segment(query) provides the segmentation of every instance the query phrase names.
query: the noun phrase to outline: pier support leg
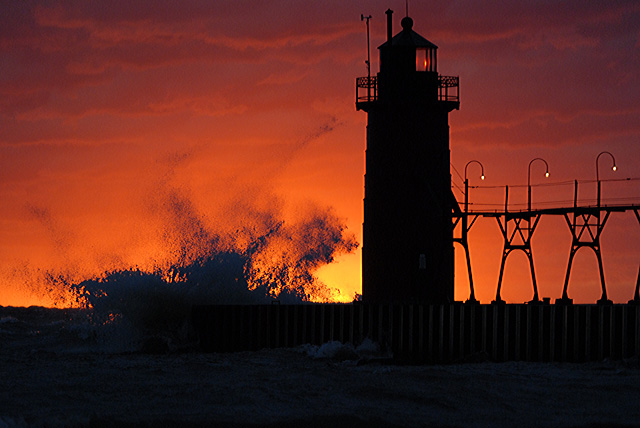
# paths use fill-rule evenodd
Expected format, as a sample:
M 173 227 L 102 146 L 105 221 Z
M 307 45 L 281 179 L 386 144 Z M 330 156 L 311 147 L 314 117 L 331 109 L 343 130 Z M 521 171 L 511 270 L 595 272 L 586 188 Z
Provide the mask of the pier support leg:
M 495 303 L 504 303 L 504 302 L 501 298 L 501 288 L 506 260 L 507 257 L 510 251 L 503 251 L 503 252 L 498 281 L 496 294 L 496 298 L 494 302 Z
M 504 241 L 503 253 L 497 289 L 495 303 L 503 303 L 500 294 L 506 258 L 512 250 L 522 250 L 526 255 L 529 261 L 533 290 L 533 298 L 530 302 L 539 302 L 539 298 L 531 245 L 531 241 L 533 234 L 541 216 L 540 214 L 510 214 L 505 212 L 503 224 L 501 217 L 497 217 L 498 224 L 502 232 Z
M 639 265 L 638 275 L 635 290 L 634 296 L 633 300 L 629 301 L 629 303 L 640 304 L 640 267 Z M 638 211 L 638 209 L 634 209 L 634 213 L 640 225 L 640 215 Z
M 603 267 L 602 258 L 599 245 L 596 251 L 596 253 L 598 264 L 601 283 L 602 290 L 602 294 L 601 299 L 597 303 L 604 304 L 608 304 L 612 303 L 607 297 L 607 293 L 606 288 Z
M 637 280 L 635 289 L 634 298 L 632 302 L 637 303 L 635 304 L 640 304 L 640 267 L 639 267 Z
M 469 214 L 467 209 L 468 203 L 465 201 L 465 213 L 459 213 L 460 217 L 454 217 L 453 227 L 454 235 L 458 225 L 460 225 L 460 237 L 454 237 L 453 242 L 461 244 L 465 253 L 470 291 L 470 296 L 466 303 L 478 303 L 478 302 L 475 296 L 470 256 L 470 252 L 468 242 L 468 233 L 478 217 L 476 214 L 470 223 L 468 218 Z M 466 191 L 468 192 L 468 187 Z
M 464 246 L 466 257 L 467 266 L 469 282 L 470 289 L 470 293 L 469 302 L 472 303 L 476 303 L 477 301 L 475 295 L 472 273 L 470 255 L 468 244 Z
M 600 218 L 600 209 L 594 209 L 589 212 L 573 213 L 572 218 L 569 217 L 569 213 L 564 214 L 565 219 L 572 235 L 572 242 L 562 298 L 559 303 L 571 303 L 571 299 L 568 298 L 568 285 L 573 258 L 578 250 L 583 247 L 589 248 L 593 250 L 597 259 L 602 292 L 601 298 L 598 301 L 599 304 L 612 304 L 607 295 L 603 264 L 599 239 L 601 235 L 611 211 L 606 211 L 603 219 Z
M 568 297 L 568 288 L 572 263 L 577 250 L 572 246 L 569 257 L 565 279 L 563 289 L 562 298 L 560 299 L 560 303 L 570 304 L 573 300 Z
M 534 293 L 533 297 L 532 302 L 537 302 L 540 300 L 539 297 L 536 278 L 532 252 L 531 253 L 531 249 L 530 248 L 528 253 L 527 251 L 527 255 L 529 260 L 531 274 L 532 282 Z

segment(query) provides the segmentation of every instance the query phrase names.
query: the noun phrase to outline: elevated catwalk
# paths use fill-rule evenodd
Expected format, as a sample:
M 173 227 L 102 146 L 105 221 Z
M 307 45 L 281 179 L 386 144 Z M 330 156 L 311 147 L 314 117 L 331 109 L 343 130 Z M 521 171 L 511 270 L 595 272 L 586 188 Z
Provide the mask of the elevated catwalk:
M 409 304 L 309 304 L 295 305 L 195 306 L 192 313 L 192 324 L 199 337 L 202 350 L 209 352 L 224 352 L 254 350 L 266 348 L 293 347 L 304 344 L 319 344 L 334 341 L 359 345 L 366 337 L 379 344 L 384 351 L 389 351 L 396 360 L 426 363 L 446 363 L 487 359 L 495 361 L 556 361 L 579 362 L 607 359 L 621 359 L 640 355 L 640 305 L 602 305 L 494 304 L 490 305 L 466 304 L 429 305 Z

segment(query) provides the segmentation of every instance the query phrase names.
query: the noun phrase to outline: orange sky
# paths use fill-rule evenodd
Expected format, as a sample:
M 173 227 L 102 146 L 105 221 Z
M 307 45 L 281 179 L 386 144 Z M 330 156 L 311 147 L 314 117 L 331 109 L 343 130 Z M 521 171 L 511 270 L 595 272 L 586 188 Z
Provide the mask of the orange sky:
M 59 297 L 40 281 L 44 271 L 79 280 L 95 277 L 108 270 L 150 266 L 168 255 L 166 201 L 177 194 L 206 228 L 229 231 L 252 220 L 238 206 L 247 204 L 279 215 L 294 224 L 313 206 L 341 219 L 361 244 L 362 207 L 366 114 L 354 110 L 355 78 L 366 75 L 366 28 L 359 14 L 371 14 L 372 71 L 378 71 L 377 46 L 385 41 L 385 9 L 395 9 L 394 34 L 404 13 L 405 1 L 378 2 L 139 1 L 123 2 L 7 1 L 0 6 L 0 199 L 0 305 L 52 304 Z M 410 1 L 414 30 L 439 46 L 439 73 L 460 76 L 461 109 L 450 114 L 452 163 L 460 174 L 470 159 L 484 163 L 486 181 L 479 183 L 477 165 L 469 167 L 472 185 L 501 186 L 526 184 L 529 160 L 542 156 L 549 164 L 551 176 L 545 180 L 541 163 L 532 165 L 532 183 L 595 180 L 595 157 L 605 149 L 615 155 L 619 171 L 612 173 L 608 157 L 600 158 L 601 179 L 640 177 L 640 4 L 636 1 L 546 2 Z M 640 227 L 632 213 L 613 213 L 601 239 L 609 297 L 623 303 L 633 296 L 640 255 Z M 561 295 L 571 237 L 562 217 L 542 218 L 532 243 L 541 298 Z M 478 298 L 486 303 L 495 297 L 502 242 L 495 219 L 479 219 L 471 232 L 471 252 Z M 317 271 L 318 277 L 348 300 L 360 289 L 360 249 Z M 574 262 L 569 293 L 578 302 L 594 302 L 600 295 L 595 256 L 583 248 Z M 507 262 L 502 297 L 515 303 L 532 297 L 528 267 L 523 253 L 513 253 Z M 603 183 L 603 197 L 619 194 L 640 201 L 639 181 Z M 574 190 L 570 187 L 534 187 L 534 201 L 570 200 Z M 456 299 L 467 299 L 468 291 L 461 251 L 457 250 Z M 470 200 L 499 201 L 503 190 L 474 189 Z M 594 182 L 581 184 L 585 197 L 594 194 Z M 513 189 L 513 200 L 527 201 L 522 189 Z M 452 170 L 453 183 L 461 186 L 461 178 Z

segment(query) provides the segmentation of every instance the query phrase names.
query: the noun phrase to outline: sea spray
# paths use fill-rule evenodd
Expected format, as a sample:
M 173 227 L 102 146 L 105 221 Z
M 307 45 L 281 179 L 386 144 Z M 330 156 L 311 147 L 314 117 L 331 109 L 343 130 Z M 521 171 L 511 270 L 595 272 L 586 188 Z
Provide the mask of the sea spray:
M 103 329 L 125 329 L 130 340 L 145 344 L 160 337 L 169 345 L 181 346 L 190 340 L 187 322 L 191 306 L 195 304 L 262 304 L 277 300 L 286 303 L 301 303 L 315 301 L 330 301 L 337 293 L 317 279 L 313 273 L 318 267 L 331 262 L 336 254 L 352 251 L 357 245 L 354 239 L 330 210 L 311 209 L 306 217 L 290 224 L 281 221 L 248 244 L 244 235 L 237 245 L 231 237 L 222 237 L 211 232 L 198 233 L 198 246 L 187 240 L 181 240 L 181 245 L 192 247 L 187 252 L 175 247 L 178 262 L 171 265 L 161 265 L 150 271 L 134 268 L 107 272 L 100 277 L 79 282 L 73 286 L 79 301 L 84 301 L 91 310 L 91 322 Z M 209 245 L 203 245 L 202 236 L 209 236 Z M 198 248 L 200 253 L 197 257 L 194 248 Z
M 134 349 L 147 337 L 164 337 L 167 342 L 178 343 L 188 341 L 188 332 L 185 327 L 191 306 L 195 304 L 261 304 L 277 300 L 284 303 L 325 302 L 336 301 L 340 292 L 319 281 L 314 273 L 322 266 L 332 262 L 337 255 L 353 252 L 357 245 L 355 237 L 330 207 L 320 207 L 310 202 L 286 209 L 282 200 L 264 189 L 255 188 L 233 195 L 227 200 L 218 202 L 219 209 L 204 213 L 193 203 L 188 190 L 171 185 L 170 173 L 148 195 L 145 203 L 147 220 L 115 254 L 106 254 L 103 249 L 93 247 L 65 254 L 65 265 L 60 268 L 33 268 L 27 262 L 14 272 L 14 278 L 24 278 L 23 284 L 58 307 L 86 308 L 87 324 L 78 327 L 78 332 L 88 329 L 78 337 L 88 343 L 93 339 L 106 349 Z M 47 218 L 51 224 L 56 224 L 52 213 Z

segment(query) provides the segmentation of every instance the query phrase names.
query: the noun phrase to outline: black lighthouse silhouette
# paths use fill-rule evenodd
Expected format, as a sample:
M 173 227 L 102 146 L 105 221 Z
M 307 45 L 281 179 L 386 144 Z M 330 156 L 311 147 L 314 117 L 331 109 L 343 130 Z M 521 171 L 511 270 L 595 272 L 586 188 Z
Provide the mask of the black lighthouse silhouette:
M 387 41 L 379 47 L 381 69 L 377 75 L 358 78 L 356 82 L 356 108 L 368 113 L 363 236 L 363 299 L 365 303 L 388 302 L 454 302 L 454 265 L 452 211 L 458 209 L 451 187 L 448 113 L 459 108 L 458 76 L 440 76 L 437 71 L 437 46 L 413 31 L 413 20 L 407 16 L 401 20 L 402 31 L 393 37 L 391 10 L 387 10 Z

